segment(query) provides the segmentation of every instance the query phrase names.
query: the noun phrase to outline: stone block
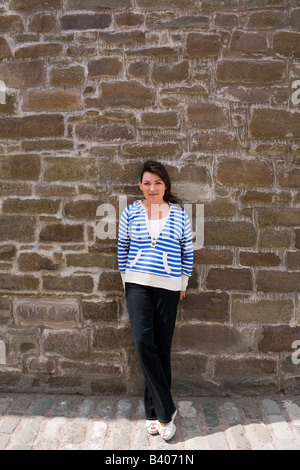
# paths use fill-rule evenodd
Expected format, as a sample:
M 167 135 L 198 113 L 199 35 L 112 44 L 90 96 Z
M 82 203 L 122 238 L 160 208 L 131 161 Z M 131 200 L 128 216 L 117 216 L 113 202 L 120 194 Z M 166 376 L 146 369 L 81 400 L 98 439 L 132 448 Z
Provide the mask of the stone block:
M 49 214 L 56 214 L 60 208 L 61 202 L 60 200 L 40 199 L 22 199 L 13 198 L 4 200 L 3 209 L 3 214 Z
M 93 267 L 113 269 L 117 269 L 117 263 L 116 256 L 106 255 L 102 253 L 84 253 L 80 254 L 66 254 L 66 262 L 67 266 L 87 267 Z
M 185 377 L 187 380 L 192 377 L 198 377 L 206 372 L 207 362 L 207 358 L 203 355 L 197 354 L 196 352 L 192 353 L 188 352 L 189 353 L 182 352 L 182 353 L 173 351 L 172 358 L 171 357 L 173 374 L 177 378 L 176 383 L 179 378 Z
M 116 326 L 100 327 L 95 328 L 93 338 L 93 348 L 97 349 L 101 349 L 114 348 L 116 349 L 133 347 L 133 341 L 131 329 L 127 324 L 126 326 L 114 327 Z
M 280 207 L 273 208 L 257 208 L 258 219 L 258 223 L 260 227 L 272 226 L 285 227 L 292 227 L 300 225 L 300 210 L 288 207 L 285 207 L 284 210 Z
M 64 121 L 62 116 L 53 114 L 43 114 L 39 115 L 35 115 L 20 117 L 0 118 L 0 139 L 14 139 L 18 140 L 51 137 L 63 137 L 64 133 Z
M 33 87 L 37 87 L 42 86 L 46 84 L 46 66 L 42 60 L 22 61 L 8 61 L 0 63 L 0 74 L 1 78 L 5 83 L 7 87 L 19 89 L 27 89 Z
M 178 128 L 180 123 L 179 119 L 179 115 L 175 112 L 162 112 L 158 113 L 152 112 L 146 112 L 141 114 L 141 128 L 167 128 L 174 129 Z
M 209 29 L 209 16 L 199 15 L 201 16 L 184 16 L 168 20 L 155 19 L 151 19 L 147 21 L 146 25 L 149 30 L 176 29 L 183 29 L 181 30 L 188 29 Z
M 285 20 L 280 12 L 269 10 L 270 11 L 265 11 L 251 12 L 249 18 L 247 26 L 248 29 L 272 30 L 272 29 L 276 30 L 285 26 Z
M 161 10 L 178 9 L 180 10 L 191 9 L 195 8 L 197 3 L 196 0 L 137 0 L 137 7 L 142 9 L 151 10 Z
M 145 61 L 138 61 L 140 62 L 135 62 L 129 65 L 128 70 L 129 75 L 135 77 L 148 77 L 149 75 L 149 69 L 150 69 L 149 65 L 150 64 Z
M 9 45 L 7 41 L 4 37 L 0 37 L 0 59 L 12 58 L 12 53 Z
M 16 291 L 20 292 L 25 291 L 37 291 L 39 288 L 39 279 L 33 276 L 27 275 L 20 275 L 8 274 L 0 273 L 0 289 L 7 291 Z
M 291 28 L 299 31 L 300 29 L 300 8 L 296 8 L 292 10 L 291 11 L 289 18 L 289 24 L 291 27 Z
M 95 302 L 89 301 L 82 301 L 80 302 L 83 318 L 84 320 L 94 322 L 108 322 L 117 321 L 119 316 L 119 306 L 117 300 L 113 300 L 109 301 L 99 301 Z
M 258 247 L 265 249 L 271 249 L 290 248 L 292 241 L 292 235 L 290 230 L 283 228 L 279 230 L 274 230 L 274 228 L 270 228 L 268 229 L 261 229 L 259 234 L 258 241 Z
M 273 44 L 273 49 L 276 54 L 285 57 L 291 57 L 296 59 L 300 59 L 300 33 L 296 32 L 286 31 L 276 31 L 274 35 Z
M 67 0 L 66 5 L 66 10 L 87 10 L 91 11 L 108 10 L 121 10 L 125 9 L 125 10 L 129 9 L 132 5 L 131 4 L 131 0 L 86 0 L 83 4 L 82 0 Z
M 58 325 L 68 323 L 77 323 L 79 320 L 79 309 L 78 302 L 74 300 L 60 300 L 62 301 L 39 299 L 34 299 L 32 300 L 16 300 L 13 305 L 16 321 L 21 324 L 26 323 L 26 324 L 37 325 L 51 324 Z
M 292 300 L 288 299 L 285 300 L 278 299 L 274 300 L 260 300 L 256 302 L 237 300 L 233 300 L 232 315 L 232 320 L 234 323 L 255 324 L 289 324 L 292 318 L 294 310 L 294 304 Z
M 295 230 L 296 237 L 295 242 L 295 248 L 300 249 L 300 230 Z
M 267 326 L 263 329 L 262 336 L 258 344 L 258 348 L 259 352 L 288 352 L 292 353 L 292 343 L 300 338 L 300 327 L 292 327 L 285 325 L 281 325 L 279 326 Z
M 128 141 L 135 140 L 136 131 L 134 127 L 129 125 L 114 124 L 92 123 L 81 123 L 76 126 L 75 132 L 77 137 L 82 141 L 102 142 L 123 141 Z
M 72 66 L 68 67 L 53 67 L 50 71 L 50 86 L 71 86 L 82 85 L 84 82 L 84 74 L 85 72 L 83 67 L 79 66 Z
M 238 246 L 245 247 L 253 247 L 256 240 L 256 232 L 254 226 L 250 222 L 238 221 L 230 221 L 225 220 L 221 221 L 206 221 L 204 227 L 204 242 L 205 246 L 230 246 L 234 247 Z
M 40 241 L 44 242 L 65 243 L 74 243 L 83 242 L 83 225 L 75 225 L 53 224 L 48 224 L 40 231 Z
M 42 10 L 56 10 L 61 8 L 62 6 L 62 0 L 28 0 L 25 2 L 22 0 L 10 0 L 9 5 L 12 10 L 28 12 L 30 13 L 30 12 Z
M 87 275 L 61 276 L 46 276 L 46 275 L 42 277 L 43 290 L 55 292 L 56 291 L 60 292 L 77 293 L 85 294 L 83 293 L 92 293 L 94 285 L 92 277 Z
M 82 110 L 83 106 L 80 93 L 77 91 L 71 90 L 65 89 L 67 90 L 31 90 L 26 93 L 24 97 L 22 107 L 24 111 L 33 112 L 42 112 L 46 111 L 53 112 L 57 111 L 66 112 L 78 111 Z
M 182 319 L 185 321 L 197 320 L 214 322 L 225 322 L 229 320 L 229 296 L 225 293 L 202 292 L 202 293 L 195 294 L 191 293 L 182 301 L 181 312 Z
M 214 217 L 216 218 L 233 217 L 236 215 L 236 205 L 229 199 L 225 199 L 221 198 L 223 199 L 216 199 L 206 203 L 204 209 L 206 219 L 207 218 Z
M 260 54 L 267 54 L 268 47 L 266 35 L 265 34 L 239 31 L 234 31 L 231 41 L 230 46 L 230 51 L 236 53 L 242 54 L 248 56 Z
M 297 169 L 283 170 L 279 171 L 278 176 L 279 181 L 279 185 L 284 188 L 299 189 L 300 189 L 300 169 L 296 168 Z
M 106 76 L 113 76 L 115 77 L 119 75 L 122 69 L 122 62 L 117 58 L 106 57 L 101 59 L 93 60 L 88 63 L 88 74 L 90 78 Z
M 87 199 L 80 200 L 67 202 L 64 204 L 63 212 L 66 218 L 71 219 L 95 220 L 96 216 L 97 209 L 100 204 L 101 200 Z
M 256 280 L 257 286 L 257 291 L 270 292 L 276 292 L 280 293 L 289 292 L 300 292 L 300 272 L 292 272 L 269 270 L 262 270 L 258 271 Z
M 217 181 L 221 183 L 222 185 L 233 186 L 260 187 L 271 186 L 273 182 L 273 168 L 265 161 L 238 159 L 240 158 L 230 158 L 228 159 L 224 159 L 219 162 L 217 169 Z
M 9 14 L 5 15 L 2 15 L 0 19 L 0 33 L 18 32 L 22 32 L 24 29 L 23 22 L 21 16 L 13 14 Z
M 152 76 L 153 81 L 157 83 L 162 83 L 175 82 L 186 81 L 189 77 L 189 61 L 183 61 L 178 63 L 172 64 L 154 64 Z
M 237 152 L 238 148 L 239 148 L 237 139 L 235 135 L 229 132 L 223 131 L 214 130 L 207 132 L 195 133 L 191 139 L 191 152 L 200 152 L 204 154 L 219 154 L 223 155 L 227 153 Z
M 144 20 L 144 16 L 140 14 L 131 12 L 123 12 L 125 13 L 120 13 L 115 15 L 115 23 L 120 27 L 131 27 L 140 26 L 143 24 Z
M 58 269 L 58 265 L 54 263 L 52 259 L 46 256 L 43 256 L 37 253 L 21 253 L 18 258 L 18 266 L 21 271 L 28 272 L 44 270 L 54 270 Z
M 44 181 L 52 182 L 65 181 L 63 182 L 77 181 L 84 182 L 82 181 L 91 182 L 96 181 L 98 177 L 98 172 L 97 163 L 95 159 L 89 158 L 67 157 L 62 157 L 58 158 L 54 157 L 45 157 L 46 166 L 43 177 Z
M 0 260 L 3 261 L 3 260 L 6 261 L 11 260 L 15 257 L 16 253 L 16 248 L 14 245 L 10 244 L 6 245 L 4 245 L 0 246 Z
M 206 353 L 235 351 L 239 349 L 240 335 L 236 329 L 229 326 L 216 324 L 194 323 L 196 324 L 187 324 L 177 325 L 174 336 L 173 347 L 175 351 L 182 350 L 195 350 L 199 353 L 205 352 Z
M 56 25 L 56 20 L 55 16 L 51 14 L 37 13 L 30 19 L 28 27 L 29 31 L 37 33 L 43 33 L 43 34 L 52 32 L 55 29 Z
M 76 30 L 74 31 L 83 30 L 91 30 L 96 29 L 96 30 L 108 28 L 111 23 L 111 15 L 106 13 L 101 14 L 95 13 L 97 14 L 80 14 L 68 15 L 62 16 L 60 20 L 61 22 L 62 29 L 67 30 Z
M 243 59 L 223 59 L 218 61 L 216 75 L 217 82 L 229 84 L 239 84 L 237 85 L 246 84 L 251 85 L 264 86 L 283 82 L 286 77 L 285 61 L 275 60 L 265 60 L 259 59 L 255 60 Z
M 136 143 L 127 143 L 123 145 L 123 153 L 124 157 L 129 158 L 138 159 L 142 157 L 146 159 L 154 159 L 159 158 L 166 159 L 175 157 L 178 158 L 181 153 L 181 148 L 180 144 L 172 142 L 156 143 L 147 143 L 140 142 Z
M 284 109 L 275 109 L 262 108 L 253 110 L 252 118 L 250 124 L 250 134 L 253 139 L 271 139 L 294 140 L 300 138 L 300 112 L 289 111 Z
M 0 241 L 11 240 L 22 242 L 33 242 L 35 238 L 37 225 L 35 217 L 26 216 L 20 215 L 0 215 Z
M 100 292 L 107 291 L 119 291 L 123 292 L 124 291 L 122 282 L 121 277 L 119 271 L 115 271 L 109 272 L 105 272 L 101 273 L 99 279 L 98 289 Z
M 0 161 L 0 171 L 2 180 L 15 180 L 36 181 L 39 179 L 41 166 L 40 157 L 34 154 L 17 154 L 10 156 L 3 156 Z M 5 193 L 8 195 L 10 193 Z
M 217 290 L 219 289 L 224 290 L 230 290 L 245 291 L 252 290 L 252 277 L 250 269 L 219 268 L 211 268 L 207 276 L 206 285 L 208 289 Z
M 234 14 L 217 12 L 215 18 L 215 25 L 221 28 L 232 29 L 236 27 L 238 27 L 238 22 L 239 20 L 238 15 Z
M 99 41 L 110 45 L 113 44 L 130 46 L 141 45 L 145 44 L 145 33 L 142 31 L 136 30 L 138 31 L 122 32 L 115 32 L 99 33 L 98 35 Z
M 158 46 L 156 47 L 150 47 L 138 48 L 130 50 L 126 50 L 126 56 L 130 58 L 135 57 L 139 57 L 144 59 L 149 57 L 153 59 L 174 58 L 179 56 L 182 52 L 182 48 L 177 46 L 178 47 L 162 46 Z
M 188 57 L 195 58 L 218 57 L 221 49 L 221 39 L 219 34 L 213 33 L 191 33 L 187 35 L 186 50 Z
M 216 104 L 212 103 L 204 103 L 194 103 L 188 106 L 187 113 L 188 120 L 190 121 L 193 126 L 199 129 L 212 129 L 217 128 L 224 127 L 226 123 L 226 113 L 222 107 Z
M 42 336 L 42 348 L 43 352 L 47 355 L 56 355 L 71 359 L 78 358 L 78 359 L 87 357 L 89 350 L 89 331 L 75 330 L 68 330 L 64 329 L 58 330 L 51 330 L 45 329 Z
M 101 98 L 92 103 L 102 108 L 115 107 L 125 107 L 143 109 L 146 107 L 154 105 L 155 101 L 155 93 L 153 89 L 136 82 L 130 82 L 116 81 L 111 83 L 105 82 L 101 82 Z M 86 104 L 89 104 L 88 99 Z
M 103 161 L 100 166 L 100 177 L 99 179 L 102 184 L 105 184 L 105 182 L 110 181 L 116 184 L 124 183 L 129 184 L 137 184 L 139 180 L 141 167 L 139 167 L 136 163 L 130 162 L 112 162 L 105 165 Z
M 240 252 L 240 264 L 244 266 L 265 266 L 274 267 L 280 265 L 281 261 L 280 257 L 274 253 L 268 252 L 251 252 L 244 251 Z
M 229 250 L 215 249 L 210 249 L 202 248 L 202 249 L 194 251 L 194 262 L 200 265 L 204 264 L 213 265 L 233 265 L 233 255 L 234 257 L 233 251 Z
M 253 389 L 271 383 L 275 384 L 277 380 L 277 361 L 274 359 L 249 357 L 251 358 L 238 359 L 230 358 L 217 358 L 215 366 L 215 379 L 224 383 L 225 387 L 231 384 L 234 387 L 242 392 L 244 386 L 253 387 Z
M 47 43 L 43 44 L 39 44 L 24 46 L 19 47 L 15 52 L 15 57 L 22 59 L 28 59 L 28 58 L 32 59 L 42 57 L 53 57 L 62 55 L 63 48 L 63 44 L 53 43 Z

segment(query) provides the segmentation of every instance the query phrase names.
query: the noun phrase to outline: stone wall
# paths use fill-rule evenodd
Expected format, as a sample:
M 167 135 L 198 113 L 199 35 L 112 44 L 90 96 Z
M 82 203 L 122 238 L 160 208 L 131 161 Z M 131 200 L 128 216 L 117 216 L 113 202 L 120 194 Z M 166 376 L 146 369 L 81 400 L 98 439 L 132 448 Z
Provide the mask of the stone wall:
M 152 158 L 167 164 L 175 192 L 195 210 L 198 205 L 205 204 L 205 243 L 195 251 L 195 266 L 186 298 L 180 305 L 173 353 L 174 391 L 186 394 L 215 394 L 299 391 L 300 372 L 294 342 L 300 339 L 300 145 L 300 1 L 274 0 L 1 0 L 0 5 L 0 79 L 2 83 L 0 121 L 0 390 L 57 393 L 142 394 L 141 374 L 135 354 L 116 258 L 116 237 L 104 239 L 96 229 L 104 221 L 96 210 L 105 203 L 113 206 L 117 220 L 126 196 L 129 203 L 140 197 L 138 181 L 142 161 Z

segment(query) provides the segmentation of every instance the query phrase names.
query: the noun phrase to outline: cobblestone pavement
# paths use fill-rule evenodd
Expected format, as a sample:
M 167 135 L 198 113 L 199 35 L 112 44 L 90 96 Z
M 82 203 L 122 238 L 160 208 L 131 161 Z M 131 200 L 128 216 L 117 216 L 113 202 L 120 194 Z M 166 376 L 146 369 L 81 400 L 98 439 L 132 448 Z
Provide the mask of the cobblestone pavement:
M 0 394 L 0 450 L 138 450 L 155 451 L 220 450 L 300 450 L 300 396 L 292 397 L 263 397 L 225 398 L 203 397 L 180 397 L 175 400 L 178 411 L 176 421 L 177 431 L 173 439 L 167 443 L 159 435 L 153 436 L 148 435 L 143 414 L 143 404 L 141 398 L 84 396 L 4 394 Z

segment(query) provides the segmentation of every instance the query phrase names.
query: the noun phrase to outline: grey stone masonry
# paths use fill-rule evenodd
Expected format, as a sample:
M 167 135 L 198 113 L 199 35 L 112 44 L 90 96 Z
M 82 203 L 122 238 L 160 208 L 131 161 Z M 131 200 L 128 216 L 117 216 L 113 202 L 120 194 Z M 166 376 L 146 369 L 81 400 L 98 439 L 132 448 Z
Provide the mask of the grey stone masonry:
M 26 393 L 142 396 L 143 386 L 131 335 L 124 293 L 117 262 L 117 230 L 121 209 L 142 196 L 138 185 L 142 163 L 152 158 L 165 164 L 172 180 L 172 191 L 189 207 L 192 226 L 196 234 L 197 214 L 204 214 L 204 243 L 195 244 L 195 262 L 185 298 L 180 303 L 174 340 L 174 390 L 182 395 L 227 396 L 233 394 L 300 393 L 300 371 L 297 345 L 300 339 L 300 0 L 0 0 L 0 393 Z M 59 418 L 45 430 L 48 441 L 55 422 L 64 429 L 64 446 L 77 445 L 83 434 L 103 435 L 105 428 L 98 423 L 93 431 L 81 422 L 74 432 Z M 240 424 L 229 432 L 211 435 L 205 440 L 211 444 L 233 445 L 241 435 L 239 447 L 247 444 Z M 42 430 L 41 418 L 33 418 L 20 434 L 19 445 L 28 446 Z M 204 408 L 210 423 L 218 423 L 219 417 L 211 402 Z M 1 434 L 3 446 L 9 434 Z M 129 423 L 122 418 L 125 430 Z M 12 427 L 14 420 L 3 424 Z

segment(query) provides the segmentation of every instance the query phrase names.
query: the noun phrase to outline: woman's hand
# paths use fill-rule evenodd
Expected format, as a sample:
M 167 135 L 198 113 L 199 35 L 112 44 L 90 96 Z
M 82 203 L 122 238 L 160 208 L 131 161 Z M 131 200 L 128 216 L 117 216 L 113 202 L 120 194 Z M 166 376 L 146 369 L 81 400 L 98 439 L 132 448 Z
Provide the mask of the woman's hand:
M 186 291 L 180 291 L 180 300 L 181 300 L 185 297 L 186 293 Z

